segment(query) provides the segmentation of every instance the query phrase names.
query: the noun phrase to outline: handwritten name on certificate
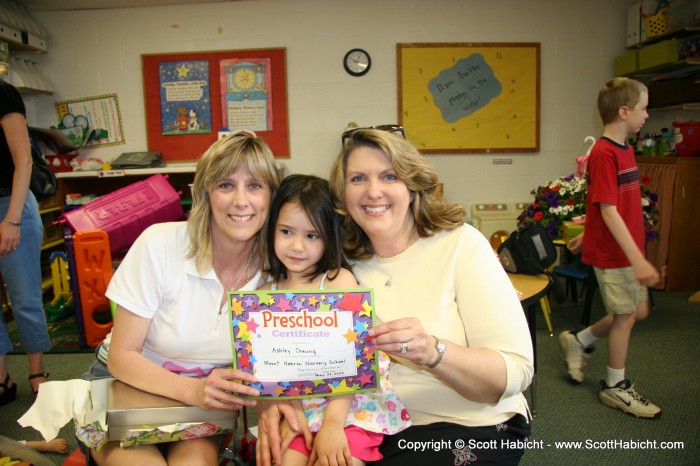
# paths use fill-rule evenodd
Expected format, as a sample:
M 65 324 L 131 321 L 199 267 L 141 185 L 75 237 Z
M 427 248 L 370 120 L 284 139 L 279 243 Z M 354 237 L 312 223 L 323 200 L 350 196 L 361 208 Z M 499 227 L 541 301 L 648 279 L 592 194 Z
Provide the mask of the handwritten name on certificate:
M 260 398 L 281 397 L 292 399 L 374 391 L 378 389 L 378 372 L 377 351 L 369 340 L 368 331 L 373 327 L 373 293 L 371 289 L 330 290 L 234 291 L 228 293 L 231 320 L 231 332 L 235 367 L 256 376 L 257 383 L 248 384 L 261 392 Z

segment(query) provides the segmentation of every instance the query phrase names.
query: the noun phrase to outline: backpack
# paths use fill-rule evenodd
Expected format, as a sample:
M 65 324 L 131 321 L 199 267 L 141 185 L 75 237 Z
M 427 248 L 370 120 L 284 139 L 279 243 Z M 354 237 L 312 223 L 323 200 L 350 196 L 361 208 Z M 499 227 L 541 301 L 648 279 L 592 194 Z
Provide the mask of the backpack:
M 499 260 L 506 271 L 511 273 L 538 274 L 542 273 L 557 260 L 557 251 L 548 233 L 541 225 L 532 224 L 515 231 L 498 247 L 497 251 Z

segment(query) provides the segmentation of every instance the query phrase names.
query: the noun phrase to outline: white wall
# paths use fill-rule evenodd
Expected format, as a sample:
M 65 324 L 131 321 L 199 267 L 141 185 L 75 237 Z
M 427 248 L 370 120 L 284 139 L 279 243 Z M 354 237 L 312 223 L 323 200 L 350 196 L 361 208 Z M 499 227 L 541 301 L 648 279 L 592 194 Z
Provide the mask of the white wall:
M 613 76 L 613 58 L 625 51 L 626 11 L 632 0 L 431 0 L 354 0 L 260 0 L 185 6 L 73 11 L 36 11 L 32 15 L 50 30 L 49 54 L 35 57 L 42 72 L 52 78 L 57 92 L 52 96 L 30 97 L 30 123 L 42 126 L 57 125 L 54 101 L 110 93 L 118 93 L 127 144 L 108 148 L 93 149 L 86 154 L 110 160 L 120 153 L 147 149 L 140 55 L 146 53 L 286 47 L 288 102 L 291 158 L 283 160 L 290 171 L 327 175 L 331 164 L 340 147 L 340 133 L 350 120 L 364 126 L 397 122 L 396 44 L 402 42 L 541 42 L 541 151 L 533 154 L 459 154 L 427 156 L 443 180 L 447 197 L 468 207 L 474 202 L 529 200 L 531 189 L 549 180 L 575 171 L 575 157 L 582 154 L 585 135 L 598 135 L 602 129 L 594 104 L 600 84 Z M 352 78 L 343 71 L 341 60 L 346 51 L 355 47 L 365 48 L 373 56 L 372 70 L 362 78 Z M 513 158 L 513 165 L 492 165 L 495 158 Z

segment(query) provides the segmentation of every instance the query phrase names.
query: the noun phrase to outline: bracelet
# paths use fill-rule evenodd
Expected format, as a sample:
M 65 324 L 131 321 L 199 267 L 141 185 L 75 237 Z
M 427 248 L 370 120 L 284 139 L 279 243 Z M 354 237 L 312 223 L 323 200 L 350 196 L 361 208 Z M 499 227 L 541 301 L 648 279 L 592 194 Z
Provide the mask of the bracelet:
M 21 226 L 21 222 L 17 222 L 10 220 L 6 218 L 3 220 L 4 222 L 16 227 L 20 227 Z
M 444 356 L 446 350 L 446 346 L 441 340 L 434 336 L 432 337 L 435 338 L 435 348 L 438 352 L 438 356 L 436 360 L 429 364 L 425 364 L 429 368 L 435 368 L 442 360 Z

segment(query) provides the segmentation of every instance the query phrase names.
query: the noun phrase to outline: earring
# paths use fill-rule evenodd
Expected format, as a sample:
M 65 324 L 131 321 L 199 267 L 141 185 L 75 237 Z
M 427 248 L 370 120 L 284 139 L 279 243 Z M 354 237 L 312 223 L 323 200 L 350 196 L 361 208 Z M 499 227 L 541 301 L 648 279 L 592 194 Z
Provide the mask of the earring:
M 412 193 L 410 197 L 410 202 L 412 203 L 414 201 L 415 197 L 415 193 Z

